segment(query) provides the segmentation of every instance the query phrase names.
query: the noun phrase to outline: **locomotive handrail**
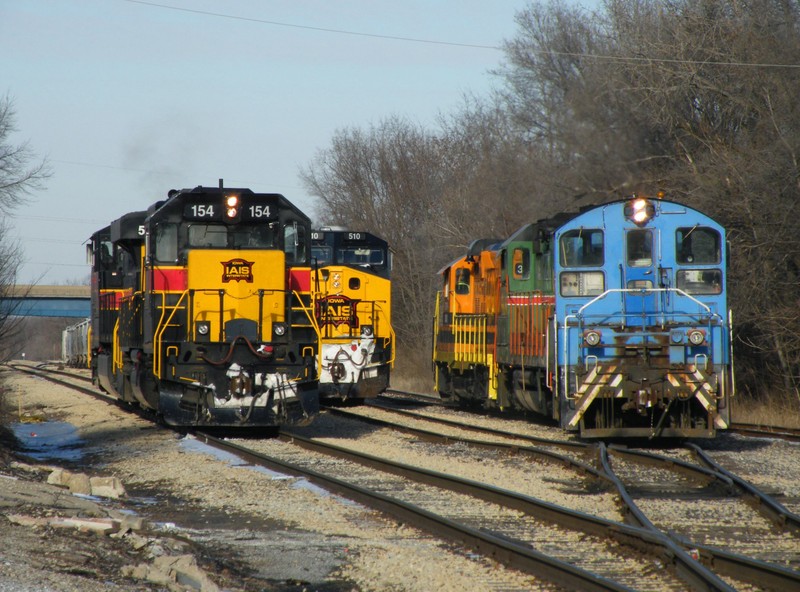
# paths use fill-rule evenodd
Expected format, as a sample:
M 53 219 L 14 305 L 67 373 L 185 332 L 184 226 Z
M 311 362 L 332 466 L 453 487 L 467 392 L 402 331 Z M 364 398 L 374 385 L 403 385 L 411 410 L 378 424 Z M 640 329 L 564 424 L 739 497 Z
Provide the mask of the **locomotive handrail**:
M 112 365 L 113 373 L 116 374 L 117 369 L 122 369 L 122 354 L 121 349 L 119 346 L 119 331 L 120 321 L 118 316 L 112 331 Z
M 712 308 L 679 288 L 657 288 L 647 289 L 613 288 L 603 292 L 579 308 L 577 312 L 565 316 L 563 323 L 563 356 L 565 372 L 564 376 L 565 380 L 569 380 L 569 336 L 570 320 L 575 319 L 579 321 L 577 327 L 581 325 L 581 320 L 585 318 L 584 311 L 589 307 L 613 293 L 625 294 L 630 293 L 651 293 L 659 292 L 663 293 L 672 292 L 685 297 L 699 305 L 709 317 L 708 322 L 710 327 L 712 318 L 716 318 L 722 327 L 725 321 L 719 313 L 712 311 Z M 674 317 L 691 314 L 684 312 L 674 312 L 668 313 L 662 310 L 659 314 L 665 318 L 667 314 Z M 640 316 L 641 313 L 632 313 L 624 312 L 624 309 L 615 315 L 620 316 Z M 569 396 L 569 389 L 566 390 L 565 397 L 574 398 Z
M 314 312 L 315 308 L 317 291 L 311 293 L 310 305 L 306 307 L 302 300 L 301 295 L 298 291 L 293 290 L 292 295 L 300 304 L 300 308 L 310 321 L 311 325 L 315 332 L 317 340 L 317 344 L 319 344 L 321 340 L 321 331 Z M 317 361 L 317 368 L 320 368 L 323 362 L 322 357 L 322 348 L 318 346 L 316 351 Z
M 391 351 L 391 355 L 388 363 L 393 367 L 396 357 L 395 349 L 396 335 L 386 310 L 381 305 L 387 303 L 387 300 L 379 300 L 360 300 L 355 302 L 353 316 L 365 315 L 368 316 L 375 332 L 372 334 L 375 339 L 382 339 L 384 344 L 389 343 Z M 322 339 L 322 329 L 317 322 L 316 313 L 316 303 L 327 295 L 320 292 L 313 292 L 311 310 L 314 317 L 313 322 L 317 330 L 318 337 Z M 350 340 L 355 337 L 351 332 L 346 335 L 333 335 L 326 331 L 325 334 L 325 339 L 330 340 Z M 377 327 L 380 319 L 383 319 L 388 329 L 389 333 L 388 337 L 378 335 Z M 320 367 L 323 362 L 322 356 L 323 356 L 322 348 L 319 348 L 318 355 Z M 359 305 L 363 305 L 366 310 L 359 310 Z
M 576 316 L 582 315 L 583 311 L 590 306 L 612 293 L 638 293 L 643 294 L 653 292 L 674 292 L 688 298 L 706 310 L 708 314 L 719 316 L 717 313 L 713 313 L 710 307 L 679 288 L 637 288 L 635 289 L 627 288 L 608 289 L 581 307 L 576 314 Z
M 387 339 L 390 345 L 391 355 L 388 362 L 392 368 L 394 367 L 395 355 L 395 345 L 396 335 L 392 324 L 388 319 L 386 312 L 380 304 L 387 302 L 383 300 L 374 300 L 376 301 L 371 301 L 373 305 L 373 311 L 377 308 L 379 314 L 372 317 L 375 319 L 382 317 L 384 318 L 389 328 L 389 337 L 383 337 L 385 343 Z
M 166 300 L 167 292 L 153 292 L 160 293 L 162 297 L 161 312 L 161 316 L 154 332 L 154 348 L 153 373 L 160 379 L 162 379 L 161 356 L 162 341 L 163 335 L 173 318 L 185 297 L 189 294 L 189 290 L 184 290 L 181 294 L 177 302 L 173 305 L 167 305 Z M 168 306 L 172 311 L 164 323 L 164 319 Z

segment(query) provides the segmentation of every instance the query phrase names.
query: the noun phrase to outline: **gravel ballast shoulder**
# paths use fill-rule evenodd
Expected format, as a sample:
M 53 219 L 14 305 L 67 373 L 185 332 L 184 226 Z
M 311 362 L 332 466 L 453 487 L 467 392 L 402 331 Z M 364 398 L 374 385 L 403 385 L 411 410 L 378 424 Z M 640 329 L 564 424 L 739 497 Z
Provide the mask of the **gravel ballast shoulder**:
M 175 434 L 159 428 L 123 410 L 38 379 L 5 372 L 6 404 L 10 410 L 74 424 L 83 442 L 83 458 L 72 469 L 121 479 L 129 495 L 123 503 L 148 519 L 161 536 L 190 542 L 199 563 L 224 590 L 391 591 L 444 591 L 473 592 L 556 589 L 525 574 L 506 569 L 492 561 L 472 555 L 361 506 L 293 479 L 234 465 L 211 452 L 200 451 Z M 26 590 L 25 557 L 5 555 L 6 566 L 0 572 L 0 590 Z M 68 591 L 86 589 L 86 581 L 70 584 L 56 564 L 37 566 L 46 574 L 53 567 L 53 581 L 37 579 L 34 589 Z M 103 573 L 89 573 L 93 590 L 150 590 L 152 584 L 117 577 L 122 566 L 107 562 L 116 580 L 104 588 L 96 586 Z M 7 544 L 26 528 L 3 521 L 2 532 Z M 122 549 L 119 564 L 125 563 L 129 549 Z M 21 588 L 6 587 L 11 586 L 18 577 Z M 101 543 L 122 543 L 113 538 Z M 131 556 L 133 564 L 141 559 Z

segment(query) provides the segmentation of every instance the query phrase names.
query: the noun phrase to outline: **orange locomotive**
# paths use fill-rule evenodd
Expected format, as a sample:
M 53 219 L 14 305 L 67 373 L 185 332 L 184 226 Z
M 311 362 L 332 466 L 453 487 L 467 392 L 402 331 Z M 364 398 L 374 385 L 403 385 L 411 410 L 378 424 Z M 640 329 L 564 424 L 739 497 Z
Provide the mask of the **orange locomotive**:
M 546 353 L 544 334 L 553 302 L 552 292 L 541 281 L 541 274 L 531 274 L 529 251 L 520 248 L 521 244 L 529 243 L 536 229 L 529 224 L 505 241 L 498 239 L 479 239 L 472 242 L 465 255 L 442 269 L 443 289 L 437 297 L 434 328 L 434 361 L 436 388 L 444 398 L 453 398 L 465 406 L 497 408 L 518 408 L 544 413 L 549 403 L 534 386 L 533 381 L 540 382 L 545 378 L 532 370 L 543 366 Z
M 167 200 L 153 204 L 147 211 L 127 214 L 93 236 L 89 247 L 92 255 L 92 375 L 104 390 L 158 413 L 166 422 L 177 425 L 272 426 L 308 423 L 318 412 L 318 383 L 315 364 L 319 339 L 312 310 L 309 218 L 279 194 L 257 194 L 248 189 L 216 188 L 201 187 L 170 192 Z

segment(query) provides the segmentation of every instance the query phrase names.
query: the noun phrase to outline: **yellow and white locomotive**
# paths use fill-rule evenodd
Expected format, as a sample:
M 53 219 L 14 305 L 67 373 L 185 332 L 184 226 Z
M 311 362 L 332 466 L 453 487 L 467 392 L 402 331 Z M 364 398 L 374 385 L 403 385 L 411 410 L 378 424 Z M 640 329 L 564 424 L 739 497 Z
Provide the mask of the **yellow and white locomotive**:
M 320 331 L 319 372 L 321 396 L 330 401 L 339 400 L 353 402 L 377 396 L 389 386 L 390 375 L 394 360 L 394 333 L 391 322 L 391 251 L 386 241 L 370 233 L 345 230 L 337 228 L 323 228 L 312 233 L 312 262 L 314 269 L 312 276 L 315 316 Z
M 220 186 L 169 191 L 168 199 L 155 203 L 145 212 L 129 213 L 93 235 L 90 246 L 92 261 L 92 374 L 102 388 L 124 400 L 155 411 L 168 423 L 178 425 L 243 426 L 272 426 L 308 423 L 318 412 L 317 350 L 319 339 L 312 309 L 310 254 L 311 238 L 310 219 L 280 194 L 252 192 L 248 189 L 224 188 Z

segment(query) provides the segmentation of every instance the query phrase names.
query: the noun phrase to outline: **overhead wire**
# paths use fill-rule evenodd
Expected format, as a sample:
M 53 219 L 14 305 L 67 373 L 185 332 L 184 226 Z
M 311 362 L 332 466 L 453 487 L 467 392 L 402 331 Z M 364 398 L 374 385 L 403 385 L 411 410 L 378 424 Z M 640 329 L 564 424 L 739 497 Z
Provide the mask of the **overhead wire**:
M 466 43 L 362 32 L 284 22 L 188 8 L 175 6 L 143 0 L 122 0 L 126 2 L 157 8 L 171 10 L 227 19 L 336 34 L 392 40 L 405 42 L 502 51 L 506 49 L 502 46 Z M 577 52 L 562 52 L 547 50 L 529 50 L 533 53 L 550 56 L 572 57 L 621 62 L 716 66 L 758 68 L 781 68 L 796 69 L 800 68 L 800 64 L 782 63 L 726 61 L 710 60 L 692 60 L 672 58 L 656 58 L 640 56 L 618 56 Z
M 228 14 L 174 6 L 142 0 L 123 0 L 131 3 L 154 7 L 221 18 L 292 28 L 345 35 L 375 38 L 408 42 L 440 45 L 471 48 L 498 50 L 503 49 L 497 46 L 454 42 L 399 36 L 352 31 L 348 30 L 297 24 Z

